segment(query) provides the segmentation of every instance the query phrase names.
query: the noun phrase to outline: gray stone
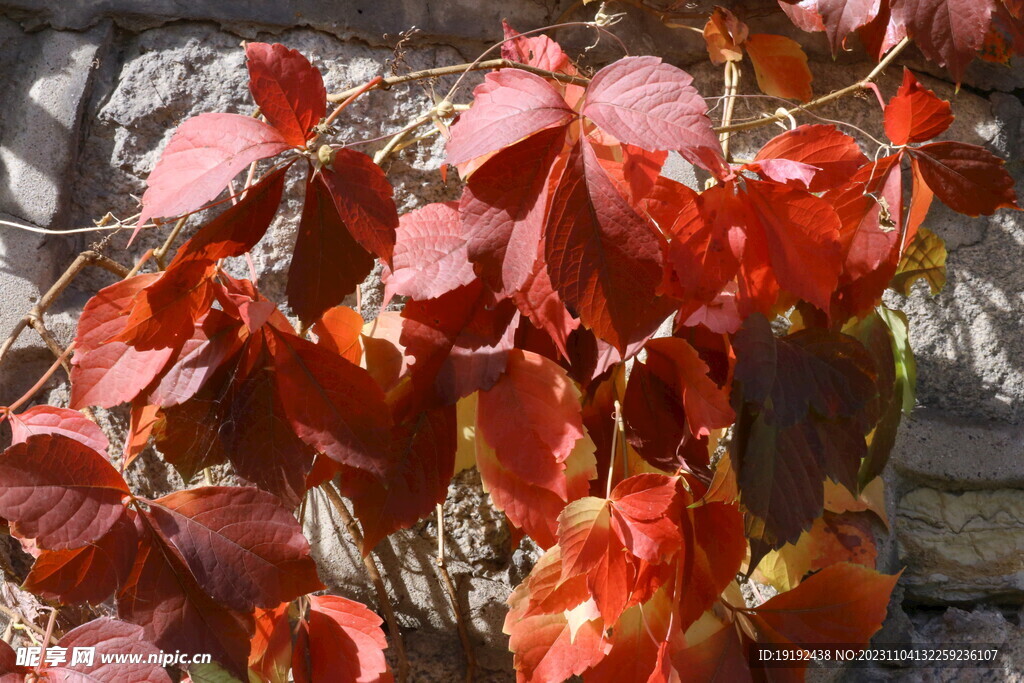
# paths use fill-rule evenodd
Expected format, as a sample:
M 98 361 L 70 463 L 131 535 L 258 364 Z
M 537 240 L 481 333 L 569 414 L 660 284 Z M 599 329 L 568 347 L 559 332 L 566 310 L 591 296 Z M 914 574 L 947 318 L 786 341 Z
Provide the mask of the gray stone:
M 909 485 L 924 485 L 934 488 L 953 490 L 1024 487 L 1024 427 L 998 423 L 974 421 L 947 415 L 935 410 L 918 410 L 902 421 L 890 465 Z
M 0 124 L 0 210 L 39 226 L 55 228 L 64 214 L 69 193 L 68 175 L 76 160 L 79 123 L 94 63 L 109 35 L 109 28 L 104 25 L 83 34 L 48 30 L 28 36 L 13 22 L 3 20 L 0 24 L 0 86 L 7 93 L 18 93 L 18 97 L 9 97 Z
M 901 563 L 907 567 L 901 579 L 909 599 L 932 603 L 963 603 L 983 600 L 1024 603 L 1024 493 L 1019 489 L 992 489 L 958 492 L 943 491 L 922 487 L 909 492 L 899 502 L 896 530 Z

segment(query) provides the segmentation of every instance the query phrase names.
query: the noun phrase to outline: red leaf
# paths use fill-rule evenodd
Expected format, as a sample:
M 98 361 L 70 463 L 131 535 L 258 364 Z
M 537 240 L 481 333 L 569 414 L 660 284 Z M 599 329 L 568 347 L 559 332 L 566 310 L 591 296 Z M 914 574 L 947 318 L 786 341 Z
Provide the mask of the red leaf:
M 288 683 L 292 663 L 293 649 L 291 626 L 289 619 L 292 603 L 283 603 L 277 607 L 264 610 L 259 608 L 255 612 L 255 633 L 252 639 L 248 663 L 250 671 L 255 672 L 262 680 L 271 683 Z
M 192 338 L 183 345 L 174 362 L 147 393 L 145 400 L 164 408 L 181 404 L 196 395 L 225 362 L 239 351 L 241 344 L 239 322 L 221 310 L 212 309 L 196 327 Z
M 138 535 L 133 520 L 127 515 L 118 520 L 108 532 L 96 541 L 78 548 L 63 550 L 43 550 L 36 559 L 22 587 L 26 591 L 67 604 L 85 602 L 96 605 L 102 603 L 113 594 L 118 587 L 127 581 L 133 565 L 138 545 Z
M 667 252 L 668 262 L 672 270 L 674 295 L 686 302 L 686 307 L 711 302 L 736 274 L 739 264 L 731 243 L 745 224 L 745 212 L 733 193 L 721 185 L 714 186 L 699 195 L 685 186 L 667 179 L 659 179 L 653 198 L 647 200 L 647 206 L 664 231 L 671 236 Z
M 672 663 L 677 671 L 698 680 L 710 683 L 747 683 L 754 680 L 751 675 L 744 646 L 736 627 L 732 624 L 728 624 L 707 638 L 672 655 Z
M 389 300 L 395 294 L 420 299 L 435 298 L 457 287 L 468 284 L 476 277 L 468 258 L 466 238 L 463 238 L 457 202 L 431 203 L 421 208 L 403 215 L 400 220 L 394 254 L 394 270 L 386 271 L 384 299 Z
M 755 157 L 756 162 L 771 159 L 786 159 L 810 165 L 818 169 L 807 188 L 810 192 L 819 192 L 847 183 L 854 172 L 868 161 L 853 138 L 829 124 L 802 125 L 777 136 L 764 145 Z
M 521 313 L 527 316 L 534 325 L 548 334 L 563 357 L 568 357 L 566 343 L 571 332 L 579 327 L 580 321 L 568 311 L 558 294 L 553 288 L 543 256 L 539 255 L 531 273 L 518 291 L 513 294 L 513 299 Z
M 840 224 L 834 209 L 825 201 L 806 192 L 781 188 L 772 184 L 748 180 L 746 186 L 750 205 L 764 229 L 773 271 L 781 286 L 823 310 L 828 310 L 832 292 L 836 289 L 842 260 L 841 246 L 838 239 Z
M 174 348 L 138 350 L 121 342 L 106 342 L 124 328 L 128 308 L 134 296 L 160 276 L 150 273 L 116 283 L 101 290 L 87 303 L 80 318 L 75 343 L 76 350 L 72 359 L 71 392 L 70 408 L 79 408 L 90 405 L 109 407 L 131 400 L 148 386 L 160 373 L 174 353 Z
M 611 512 L 611 526 L 624 547 L 634 556 L 655 564 L 667 562 L 679 548 L 682 540 L 679 529 L 674 519 L 680 510 L 676 492 L 676 482 L 674 478 L 658 474 L 640 474 L 624 480 L 614 488 L 609 499 Z
M 712 606 L 736 575 L 747 556 L 747 544 L 744 534 L 743 516 L 738 505 L 719 502 L 704 502 L 695 506 L 687 505 L 689 497 L 679 493 L 682 502 L 680 524 L 684 541 L 677 592 L 679 627 L 685 630 Z
M 649 341 L 645 347 L 648 354 L 646 364 L 665 381 L 680 389 L 690 431 L 695 437 L 708 436 L 712 430 L 727 427 L 734 421 L 735 415 L 729 404 L 728 393 L 708 377 L 708 367 L 689 343 L 679 338 L 662 338 Z
M 891 2 L 883 2 L 876 17 L 858 29 L 858 35 L 867 53 L 877 61 L 881 60 L 887 52 L 907 36 L 907 26 L 900 21 L 893 21 Z
M 90 665 L 79 663 L 71 667 L 58 666 L 45 668 L 46 678 L 74 683 L 118 683 L 129 680 L 135 683 L 170 683 L 171 679 L 158 660 L 162 650 L 147 640 L 143 628 L 103 616 L 70 631 L 61 638 L 57 645 L 69 653 L 78 648 L 95 648 L 95 657 Z
M 149 514 L 169 541 L 178 549 L 199 585 L 218 602 L 241 611 L 250 611 L 254 606 L 268 607 L 323 588 L 317 577 L 316 566 L 309 554 L 309 545 L 293 515 L 273 495 L 248 487 L 204 487 L 173 493 L 151 502 Z
M 148 187 L 142 198 L 143 207 L 138 226 L 145 224 L 150 218 L 176 216 L 196 210 L 219 195 L 236 175 L 254 161 L 276 155 L 292 146 L 275 128 L 251 117 L 224 113 L 204 113 L 189 119 L 177 129 L 147 180 Z
M 526 37 L 522 36 L 503 20 L 502 23 L 505 41 L 501 45 L 501 54 L 502 58 L 538 67 L 538 68 L 561 73 L 575 74 L 576 70 L 572 65 L 568 57 L 556 42 L 544 35 Z
M 296 50 L 290 50 L 283 45 L 252 42 L 246 44 L 247 66 L 250 78 L 250 90 L 261 114 L 280 132 L 291 146 L 303 146 L 311 135 L 313 127 L 323 118 L 326 110 L 326 92 L 320 72 L 311 65 L 307 59 Z
M 282 197 L 286 174 L 291 167 L 290 163 L 265 175 L 262 179 L 247 190 L 243 199 L 230 207 L 204 226 L 189 240 L 180 247 L 168 269 L 174 268 L 189 260 L 200 260 L 212 262 L 224 258 L 243 255 L 254 247 L 264 235 L 274 217 Z
M 410 405 L 397 405 L 395 414 L 412 414 L 422 409 L 422 402 L 438 401 L 449 404 L 478 389 L 490 388 L 504 369 L 507 349 L 510 345 L 509 325 L 516 312 L 513 302 L 507 299 L 497 302 L 479 279 L 451 291 L 435 299 L 408 302 L 401 315 L 403 319 L 400 344 L 406 348 L 410 361 L 411 386 L 407 390 L 411 393 L 403 399 Z M 458 348 L 468 354 L 469 365 L 474 365 L 472 358 L 478 351 L 484 362 L 473 367 L 458 367 Z M 460 371 L 468 376 L 459 377 Z
M 11 445 L 25 442 L 31 435 L 52 434 L 60 434 L 76 440 L 95 451 L 105 453 L 109 447 L 109 440 L 97 424 L 78 411 L 47 405 L 37 405 L 19 414 L 8 414 L 12 435 Z
M 881 203 L 874 197 L 865 193 L 864 184 L 854 183 L 845 187 L 831 191 L 824 196 L 835 208 L 841 222 L 841 238 L 846 252 L 843 267 L 844 279 L 857 280 L 874 271 L 889 258 L 900 234 L 890 218 L 883 226 L 881 219 Z M 899 165 L 894 165 L 891 177 L 899 183 Z M 889 188 L 889 178 L 882 187 Z M 882 194 L 883 199 L 893 192 Z
M 568 124 L 576 116 L 556 89 L 540 76 L 515 69 L 503 69 L 486 75 L 483 83 L 474 89 L 474 103 L 471 109 L 461 115 L 451 130 L 451 137 L 447 145 L 447 164 L 457 165 L 496 151 L 544 129 Z
M 325 311 L 341 302 L 344 297 L 354 291 L 373 269 L 375 259 L 355 239 L 340 214 L 324 173 L 314 173 L 311 168 L 307 176 L 305 200 L 298 230 L 298 236 L 288 273 L 287 295 L 289 305 L 304 324 L 308 324 L 320 317 Z
M 889 102 L 885 109 L 885 131 L 890 140 L 896 145 L 923 142 L 934 138 L 946 130 L 952 123 L 954 118 L 951 112 L 950 103 L 936 96 L 934 92 L 923 87 L 909 70 L 904 67 L 904 79 L 897 93 Z
M 277 380 L 277 392 L 285 418 L 301 440 L 339 463 L 363 470 L 383 479 L 390 415 L 381 389 L 366 371 L 337 355 L 301 338 L 273 330 L 271 351 Z
M 607 647 L 603 634 L 603 626 L 599 620 L 584 621 L 574 633 L 563 611 L 586 600 L 585 594 L 569 594 L 571 604 L 560 604 L 538 613 L 534 599 L 546 594 L 552 598 L 565 598 L 564 583 L 558 589 L 547 580 L 547 591 L 538 590 L 537 580 L 543 572 L 549 579 L 557 579 L 562 569 L 557 547 L 543 556 L 528 579 L 515 590 L 509 598 L 510 610 L 506 617 L 503 630 L 510 635 L 509 648 L 513 653 L 518 679 L 525 682 L 545 683 L 549 681 L 562 681 L 582 673 L 604 657 Z
M 383 483 L 358 477 L 349 481 L 342 475 L 343 491 L 353 502 L 354 511 L 362 526 L 364 537 L 362 551 L 366 555 L 386 536 L 399 529 L 408 528 L 434 511 L 436 505 L 442 503 L 447 496 L 449 483 L 454 473 L 457 438 L 455 409 L 454 405 L 431 409 L 419 414 L 394 427 L 391 432 L 390 451 Z
M 947 67 L 957 83 L 961 82 L 967 67 L 983 44 L 986 32 L 990 23 L 995 0 L 898 0 L 892 3 L 892 17 L 894 22 L 906 25 L 910 36 L 926 58 L 939 65 Z
M 17 524 L 22 535 L 35 539 L 41 548 L 56 550 L 79 547 L 101 538 L 124 514 L 123 498 L 131 495 L 124 480 L 105 458 L 81 442 L 59 434 L 30 436 L 26 442 L 13 445 L 0 455 L 0 516 Z
M 816 8 L 822 19 L 832 50 L 833 55 L 837 55 L 843 47 L 847 36 L 852 32 L 860 28 L 869 22 L 878 14 L 880 6 L 880 0 L 816 0 Z
M 640 217 L 620 194 L 601 166 L 590 144 L 584 140 L 572 149 L 564 172 L 553 194 L 545 239 L 545 255 L 552 284 L 568 307 L 576 311 L 584 324 L 621 351 L 630 344 L 649 335 L 667 315 L 673 306 L 655 293 L 661 283 L 664 241 L 649 222 Z
M 611 519 L 611 506 L 607 500 L 589 497 L 569 503 L 559 517 L 558 537 L 563 559 L 562 582 L 574 576 L 583 575 L 587 576 L 587 585 L 601 615 L 607 623 L 614 623 L 625 608 L 635 580 L 635 568 L 630 562 L 622 542 L 612 528 Z
M 1020 209 L 1014 189 L 1014 180 L 1005 169 L 1003 160 L 981 147 L 958 142 L 937 142 L 912 149 L 911 153 L 918 162 L 921 176 L 938 198 L 953 210 L 969 216 L 990 215 L 1000 208 Z
M 544 224 L 551 185 L 557 177 L 556 157 L 565 145 L 565 128 L 559 127 L 538 133 L 494 155 L 471 175 L 463 192 L 459 207 L 463 234 L 466 238 L 469 259 L 478 267 L 482 279 L 495 291 L 509 293 L 519 290 L 534 269 Z
M 350 149 L 339 149 L 334 152 L 332 164 L 319 170 L 325 185 L 334 199 L 338 214 L 352 236 L 365 249 L 391 265 L 399 220 L 393 198 L 393 188 L 380 167 L 367 155 Z
M 692 77 L 677 67 L 663 63 L 659 57 L 625 57 L 600 70 L 589 84 L 582 112 L 603 130 L 622 142 L 650 150 L 677 150 L 691 163 L 701 165 L 716 174 L 726 171 L 721 148 L 708 117 L 706 104 L 692 84 Z
M 383 620 L 360 603 L 336 596 L 311 596 L 308 624 L 304 627 L 308 630 L 308 652 L 311 680 L 336 680 L 354 683 L 375 683 L 391 680 L 390 673 L 383 651 L 388 645 L 380 626 Z M 296 658 L 301 654 L 296 650 Z
M 597 476 L 592 441 L 582 438 L 564 462 L 565 468 L 562 474 L 564 485 L 559 481 L 556 488 L 566 490 L 566 497 L 561 496 L 553 490 L 530 483 L 503 465 L 481 434 L 476 437 L 476 462 L 485 488 L 489 493 L 495 507 L 506 515 L 513 526 L 523 531 L 541 547 L 547 549 L 556 545 L 557 520 L 567 501 L 577 500 L 588 495 L 590 488 L 590 481 Z
M 807 65 L 807 56 L 797 42 L 783 36 L 768 34 L 753 34 L 746 40 L 745 46 L 753 64 L 759 88 L 766 94 L 778 97 L 809 101 L 813 95 L 811 87 L 812 76 Z
M 158 280 L 138 293 L 132 301 L 129 315 L 122 331 L 110 338 L 108 342 L 122 342 L 140 351 L 165 348 L 178 348 L 192 336 L 196 322 L 209 310 L 213 301 L 214 289 L 211 279 L 216 271 L 216 265 L 212 261 L 198 260 L 186 260 L 163 272 Z
M 253 631 L 252 615 L 228 609 L 214 601 L 200 589 L 181 557 L 148 521 L 140 519 L 144 536 L 129 580 L 118 595 L 117 608 L 119 617 L 143 627 L 146 637 L 165 651 L 179 650 L 187 654 L 209 654 L 240 679 L 246 675 L 249 640 Z
M 480 393 L 478 418 L 481 434 L 494 449 L 501 464 L 527 482 L 555 492 L 565 501 L 568 495 L 564 478 L 565 461 L 583 434 L 583 430 L 578 393 L 565 371 L 552 361 L 531 352 L 514 350 L 509 353 L 506 372 L 492 388 Z
M 794 589 L 780 594 L 756 608 L 744 611 L 753 623 L 762 629 L 767 626 L 768 632 L 761 634 L 760 642 L 788 643 L 849 644 L 866 645 L 873 634 L 879 630 L 885 617 L 890 595 L 900 575 L 884 575 L 862 566 L 843 562 L 829 566 L 806 579 Z

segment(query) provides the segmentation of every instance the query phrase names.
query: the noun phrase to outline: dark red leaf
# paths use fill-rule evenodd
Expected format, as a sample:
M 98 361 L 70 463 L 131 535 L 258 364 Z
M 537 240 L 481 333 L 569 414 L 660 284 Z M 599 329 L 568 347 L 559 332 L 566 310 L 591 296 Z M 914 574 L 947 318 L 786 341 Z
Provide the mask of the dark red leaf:
M 91 664 L 79 663 L 69 667 L 59 666 L 46 668 L 46 678 L 74 683 L 118 683 L 129 680 L 135 683 L 170 683 L 171 679 L 159 661 L 161 650 L 145 638 L 144 628 L 103 616 L 71 630 L 60 639 L 57 646 L 66 649 L 68 655 L 78 648 L 95 648 L 94 657 Z
M 515 294 L 513 298 L 520 312 L 529 318 L 536 327 L 546 332 L 563 357 L 569 357 L 566 345 L 569 335 L 579 326 L 580 321 L 569 312 L 553 287 L 542 255 L 538 255 L 533 271 Z
M 510 293 L 519 289 L 533 271 L 543 230 L 551 184 L 556 170 L 555 158 L 565 145 L 565 128 L 559 127 L 540 132 L 496 154 L 471 175 L 463 192 L 459 208 L 462 224 L 462 233 L 467 241 L 469 258 L 478 268 L 482 279 L 495 291 Z
M 59 550 L 79 547 L 100 539 L 125 513 L 123 500 L 131 494 L 124 480 L 105 458 L 81 442 L 60 434 L 30 436 L 25 442 L 13 445 L 0 455 L 0 516 L 17 524 L 21 535 L 35 539 L 41 548 Z
M 1003 160 L 981 147 L 958 142 L 938 142 L 914 148 L 911 152 L 918 162 L 921 176 L 938 198 L 953 210 L 969 216 L 990 215 L 1000 208 L 1020 209 L 1014 188 L 1014 180 L 1005 169 Z
M 816 8 L 822 19 L 834 56 L 838 54 L 843 47 L 847 36 L 869 22 L 878 14 L 880 6 L 880 0 L 815 0 Z
M 174 268 L 189 260 L 216 261 L 223 258 L 243 255 L 256 245 L 268 229 L 280 203 L 283 192 L 286 174 L 291 167 L 289 163 L 274 171 L 270 172 L 247 190 L 243 198 L 204 226 L 190 239 L 180 247 L 168 268 Z
M 67 604 L 85 602 L 96 605 L 103 602 L 113 594 L 119 586 L 125 583 L 130 575 L 138 545 L 138 537 L 134 521 L 127 515 L 118 520 L 106 534 L 96 541 L 81 547 L 63 550 L 43 550 L 36 559 L 22 587 L 26 591 Z
M 381 168 L 368 155 L 345 148 L 335 150 L 332 164 L 319 170 L 325 185 L 334 199 L 338 214 L 352 236 L 364 248 L 390 265 L 396 238 L 395 233 L 399 220 L 393 198 L 393 189 Z
M 630 344 L 650 334 L 667 315 L 673 305 L 657 294 L 662 278 L 664 240 L 651 224 L 636 213 L 618 191 L 601 166 L 590 144 L 584 140 L 572 149 L 564 172 L 553 194 L 545 238 L 545 255 L 552 284 L 563 300 L 598 336 L 622 351 Z
M 119 593 L 117 602 L 118 616 L 143 627 L 146 637 L 165 651 L 180 651 L 186 654 L 208 654 L 239 678 L 246 676 L 249 641 L 254 628 L 252 615 L 231 610 L 217 603 L 199 588 L 180 555 L 150 522 L 140 518 L 141 532 L 144 536 L 129 580 Z
M 454 473 L 457 430 L 455 406 L 451 405 L 423 412 L 395 426 L 391 433 L 391 448 L 386 468 L 384 483 L 362 478 L 347 481 L 342 477 L 344 492 L 353 502 L 355 513 L 362 526 L 364 538 L 362 550 L 366 555 L 386 536 L 399 529 L 408 528 L 434 511 L 436 505 L 442 503 L 447 495 L 449 483 Z
M 989 26 L 995 0 L 892 0 L 892 21 L 906 26 L 910 36 L 927 59 L 947 68 L 958 84 L 961 81 L 968 65 L 982 45 Z
M 288 273 L 287 295 L 289 305 L 304 324 L 310 324 L 330 308 L 340 303 L 346 295 L 352 293 L 374 268 L 374 258 L 355 239 L 341 215 L 323 172 L 317 173 L 310 169 L 306 183 L 305 201 L 298 229 L 298 236 Z
M 812 327 L 776 340 L 766 319 L 759 315 L 749 317 L 733 342 L 737 358 L 734 395 L 739 414 L 732 449 L 732 461 L 737 473 L 742 503 L 747 512 L 747 534 L 753 544 L 753 568 L 766 548 L 792 542 L 821 514 L 823 503 L 823 482 L 826 476 L 854 491 L 861 459 L 866 453 L 865 437 L 877 418 L 875 368 L 870 356 L 855 338 Z
M 342 357 L 304 339 L 276 331 L 272 333 L 271 351 L 276 375 L 278 396 L 285 418 L 302 441 L 339 463 L 369 472 L 383 480 L 390 416 L 382 390 L 367 372 Z
M 205 487 L 173 493 L 151 502 L 149 514 L 166 537 L 182 555 L 199 585 L 218 602 L 243 612 L 258 607 L 272 606 L 324 588 L 317 577 L 316 566 L 309 553 L 309 546 L 296 519 L 273 495 L 249 487 Z
M 313 127 L 323 118 L 326 108 L 326 92 L 320 72 L 311 65 L 307 59 L 296 50 L 290 50 L 283 45 L 249 42 L 246 46 L 247 65 L 250 79 L 250 90 L 261 114 L 280 132 L 291 146 L 303 146 L 311 135 Z

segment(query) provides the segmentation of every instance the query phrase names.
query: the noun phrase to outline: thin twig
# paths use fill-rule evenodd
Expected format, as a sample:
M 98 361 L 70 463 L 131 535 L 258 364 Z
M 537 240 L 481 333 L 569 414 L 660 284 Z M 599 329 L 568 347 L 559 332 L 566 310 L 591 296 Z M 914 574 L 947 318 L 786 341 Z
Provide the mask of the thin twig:
M 903 38 L 879 63 L 866 77 L 856 83 L 815 99 L 802 105 L 798 105 L 786 110 L 781 110 L 772 115 L 751 121 L 715 128 L 715 133 L 729 133 L 754 129 L 787 119 L 796 113 L 817 108 L 847 95 L 867 88 L 878 76 L 910 42 L 908 38 Z
M 0 603 L 0 612 L 7 617 L 13 623 L 20 623 L 40 636 L 45 636 L 45 630 L 37 626 L 18 612 Z M 51 636 L 51 644 L 57 644 L 57 639 Z
M 387 77 L 382 79 L 370 88 L 366 88 L 366 84 L 328 95 L 328 102 L 341 102 L 357 93 L 380 89 L 387 89 L 395 85 L 413 81 L 473 71 L 506 68 L 515 68 L 548 78 L 554 79 L 567 84 L 586 85 L 590 82 L 589 78 L 558 73 L 505 59 L 494 59 L 477 62 L 446 66 L 412 72 L 398 76 Z
M 448 596 L 453 612 L 459 636 L 466 658 L 466 683 L 472 683 L 475 677 L 476 662 L 472 644 L 468 631 L 467 625 L 462 615 L 455 586 L 447 569 L 445 561 L 444 526 L 443 505 L 439 503 L 436 507 L 438 536 L 438 552 L 435 564 L 440 581 Z
M 31 311 L 22 317 L 10 334 L 0 347 L 0 363 L 2 363 L 24 329 L 30 325 L 33 317 L 42 318 L 44 313 L 64 291 L 83 269 L 89 266 L 100 267 L 121 277 L 125 277 L 129 270 L 124 266 L 94 251 L 87 251 L 80 254 L 36 304 Z
M 404 646 L 404 642 L 395 616 L 385 584 L 371 552 L 362 556 L 364 566 L 375 588 L 380 606 L 393 639 L 398 661 L 398 680 L 402 683 L 408 680 L 409 672 L 409 665 Z M 339 493 L 330 482 L 325 482 L 321 487 L 338 514 L 358 548 L 362 553 L 363 537 L 358 525 L 345 504 Z
M 179 219 L 175 224 L 171 232 L 162 245 L 153 251 L 153 256 L 161 270 L 166 269 L 164 258 L 178 236 L 187 221 L 187 216 Z
M 731 123 L 733 116 L 740 73 L 734 62 L 726 60 L 724 70 L 724 90 L 725 104 L 723 114 L 722 127 L 728 127 Z M 729 148 L 730 144 L 730 135 L 727 133 L 720 133 L 720 139 L 723 150 L 723 155 L 728 163 L 730 160 Z

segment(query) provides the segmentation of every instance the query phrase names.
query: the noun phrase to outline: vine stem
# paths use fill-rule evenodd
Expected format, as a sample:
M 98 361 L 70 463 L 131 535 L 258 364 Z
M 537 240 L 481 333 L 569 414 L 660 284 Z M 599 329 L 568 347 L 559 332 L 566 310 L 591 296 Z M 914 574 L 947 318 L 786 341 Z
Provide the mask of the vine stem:
M 373 89 L 377 89 L 385 79 L 379 76 L 371 80 L 365 84 L 354 89 L 351 94 L 342 101 L 327 118 L 322 125 L 325 127 L 329 126 L 340 114 L 345 109 L 361 95 Z M 327 101 L 334 101 L 329 96 Z
M 12 623 L 18 623 L 22 624 L 28 629 L 40 636 L 45 636 L 46 632 L 27 619 L 17 611 L 0 604 L 0 613 L 6 616 Z M 50 639 L 50 643 L 56 645 L 57 639 L 51 635 Z
M 393 640 L 398 660 L 398 679 L 401 683 L 405 683 L 408 679 L 409 673 L 409 665 L 405 650 L 404 643 L 386 587 L 381 574 L 371 553 L 362 555 L 364 566 L 374 586 L 383 613 Z M 320 486 L 335 509 L 359 550 L 362 554 L 363 536 L 355 520 L 352 516 L 336 488 L 328 481 Z
M 781 110 L 772 115 L 746 122 L 720 126 L 714 130 L 718 133 L 729 133 L 749 130 L 761 127 L 785 120 L 796 113 L 817 108 L 847 95 L 870 87 L 873 82 L 910 43 L 910 39 L 905 37 L 890 50 L 890 51 L 867 76 L 856 83 L 815 99 L 805 104 L 795 106 L 789 109 Z
M 726 60 L 724 70 L 724 90 L 725 104 L 723 114 L 722 128 L 727 128 L 731 123 L 734 111 L 740 73 L 738 68 L 734 62 Z M 727 162 L 730 162 L 730 156 L 729 149 L 731 136 L 727 131 L 719 134 L 723 150 L 723 154 Z
M 482 61 L 421 70 L 402 75 L 376 79 L 366 84 L 328 95 L 327 100 L 331 102 L 341 102 L 352 96 L 379 89 L 385 90 L 395 85 L 413 81 L 474 71 L 505 68 L 515 68 L 548 78 L 552 78 L 563 83 L 581 85 L 585 86 L 590 82 L 589 78 L 578 76 L 571 76 L 504 59 L 491 59 Z
M 460 609 L 457 591 L 446 566 L 445 559 L 444 524 L 443 505 L 437 504 L 436 508 L 438 536 L 438 552 L 435 565 L 443 587 L 449 599 L 453 612 L 459 636 L 466 658 L 466 682 L 470 683 L 474 680 L 476 664 L 475 657 L 467 626 Z
M 74 342 L 72 342 L 54 362 L 49 368 L 26 393 L 12 404 L 4 409 L 4 413 L 13 413 L 25 403 L 28 401 L 39 391 L 62 364 L 74 349 Z

